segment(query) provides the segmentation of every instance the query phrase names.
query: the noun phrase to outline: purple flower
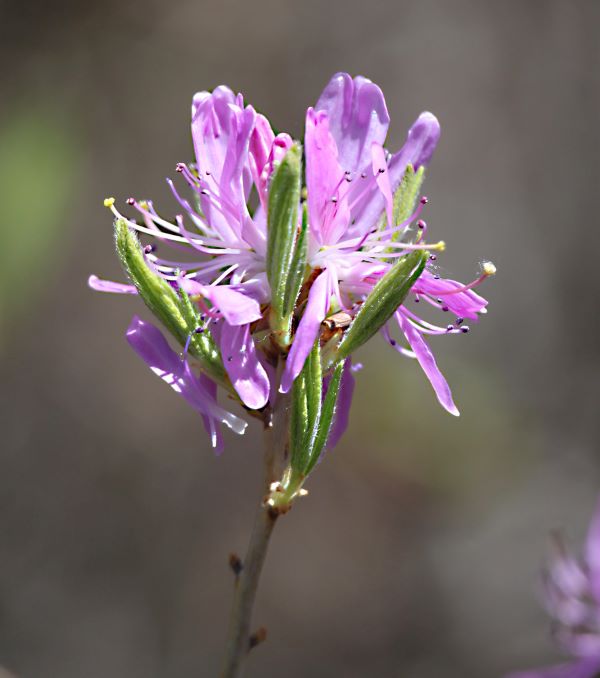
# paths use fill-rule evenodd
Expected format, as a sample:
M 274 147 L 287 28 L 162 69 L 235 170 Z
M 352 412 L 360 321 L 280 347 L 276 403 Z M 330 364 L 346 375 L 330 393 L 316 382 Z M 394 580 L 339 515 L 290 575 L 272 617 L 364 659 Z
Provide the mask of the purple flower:
M 589 530 L 582 559 L 576 558 L 567 551 L 559 537 L 555 536 L 553 543 L 553 554 L 543 573 L 542 582 L 545 607 L 554 620 L 553 634 L 556 642 L 573 660 L 560 666 L 510 674 L 507 678 L 595 678 L 600 671 L 600 503 L 599 501 Z
M 396 197 L 407 184 L 407 172 L 417 173 L 429 164 L 440 135 L 439 121 L 430 113 L 421 113 L 410 129 L 403 147 L 392 155 L 384 147 L 390 120 L 381 89 L 366 78 L 340 73 L 331 79 L 314 107 L 307 110 L 304 147 L 308 228 L 305 276 L 294 315 L 289 352 L 270 339 L 269 331 L 271 292 L 267 276 L 267 217 L 272 177 L 293 143 L 290 135 L 274 133 L 267 119 L 225 86 L 193 96 L 191 129 L 196 162 L 175 168 L 187 185 L 188 198 L 168 179 L 168 183 L 181 211 L 172 221 L 162 218 L 150 201 L 128 199 L 139 215 L 126 223 L 142 237 L 153 238 L 143 251 L 147 265 L 175 289 L 187 293 L 202 315 L 202 321 L 219 348 L 228 381 L 245 407 L 257 411 L 273 403 L 277 390 L 287 393 L 299 375 L 318 336 L 324 344 L 324 320 L 340 310 L 352 318 L 380 280 L 398 260 L 412 250 L 442 251 L 443 243 L 426 243 L 427 226 L 420 218 L 427 199 L 417 201 L 413 214 L 396 215 Z M 488 303 L 472 289 L 495 271 L 486 263 L 481 276 L 466 286 L 437 274 L 433 256 L 406 299 L 382 330 L 383 337 L 401 354 L 417 359 L 431 383 L 442 406 L 453 414 L 459 414 L 448 386 L 426 342 L 425 335 L 458 334 L 466 332 L 465 319 L 476 321 Z M 353 385 L 348 362 L 340 392 L 340 403 L 331 440 L 336 440 L 346 423 Z M 187 384 L 178 391 L 186 398 L 192 383 L 214 402 L 215 385 L 192 379 L 192 367 L 185 358 L 177 383 Z M 414 313 L 416 301 L 456 317 L 449 324 L 435 325 Z M 89 283 L 95 290 L 126 294 L 135 293 L 135 286 L 90 277 Z M 273 367 L 281 357 L 286 359 L 280 383 L 274 383 Z M 144 331 L 166 356 L 166 348 L 153 332 Z M 110 198 L 106 203 L 118 219 L 124 219 Z M 398 330 L 407 344 L 400 345 L 391 335 Z M 219 419 L 206 419 L 213 432 Z
M 351 309 L 371 292 L 376 283 L 389 269 L 396 258 L 415 248 L 427 246 L 420 244 L 427 226 L 420 220 L 416 242 L 409 242 L 411 224 L 418 220 L 425 201 L 421 201 L 414 214 L 401 224 L 392 224 L 393 196 L 410 164 L 415 170 L 429 163 L 440 135 L 439 123 L 431 113 L 422 113 L 410 129 L 404 146 L 394 155 L 386 155 L 383 146 L 388 129 L 389 119 L 383 93 L 375 84 L 362 77 L 353 78 L 343 73 L 334 76 L 323 92 L 315 109 L 308 109 L 305 134 L 306 178 L 310 230 L 309 263 L 312 269 L 321 271 L 310 290 L 308 301 L 288 358 L 281 388 L 286 392 L 299 373 L 319 331 L 320 325 L 331 308 Z M 410 348 L 399 347 L 386 327 L 383 332 L 389 343 L 405 355 L 416 358 L 430 381 L 442 406 L 452 414 L 459 415 L 448 385 L 422 335 L 458 334 L 467 332 L 469 327 L 462 325 L 466 318 L 476 321 L 479 314 L 484 312 L 487 302 L 471 289 L 496 270 L 487 262 L 481 277 L 466 287 L 452 280 L 444 280 L 431 269 L 424 272 L 412 291 L 412 299 L 456 315 L 456 321 L 443 327 L 425 321 L 403 304 L 394 316 Z M 382 213 L 386 216 L 387 225 L 379 226 Z

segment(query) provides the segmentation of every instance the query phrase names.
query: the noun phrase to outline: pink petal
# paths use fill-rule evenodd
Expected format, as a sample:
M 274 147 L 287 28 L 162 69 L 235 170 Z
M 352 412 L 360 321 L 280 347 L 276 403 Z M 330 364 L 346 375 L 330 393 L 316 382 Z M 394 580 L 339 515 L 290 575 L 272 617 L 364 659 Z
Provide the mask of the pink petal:
M 257 356 L 253 340 L 249 329 L 249 325 L 235 326 L 223 323 L 221 329 L 220 346 L 225 368 L 236 391 L 245 405 L 251 409 L 260 409 L 268 403 L 270 385 L 268 376 Z
M 320 245 L 336 243 L 344 233 L 349 223 L 350 215 L 347 199 L 339 189 L 343 183 L 343 171 L 338 162 L 336 144 L 329 130 L 327 114 L 323 111 L 317 112 L 310 107 L 307 112 L 305 135 L 306 179 L 308 199 L 309 222 L 312 235 Z
M 88 279 L 88 286 L 93 290 L 107 293 L 128 294 L 137 294 L 137 290 L 134 285 L 119 283 L 98 278 L 96 275 L 90 275 Z
M 425 341 L 421 335 L 404 316 L 400 310 L 395 315 L 400 326 L 419 363 L 429 380 L 434 390 L 441 405 L 451 414 L 455 416 L 459 416 L 459 412 L 453 401 L 451 392 L 447 382 L 437 366 L 434 356 Z
M 379 87 L 366 78 L 359 76 L 353 79 L 348 73 L 337 73 L 332 78 L 323 91 L 315 107 L 317 111 L 324 111 L 328 114 L 330 130 L 339 151 L 339 159 L 343 170 L 360 173 L 371 163 L 371 146 L 374 141 L 383 146 L 389 125 L 389 116 L 383 94 Z
M 384 199 L 387 217 L 387 223 L 389 227 L 393 226 L 393 198 L 384 150 L 382 146 L 376 142 L 372 143 L 372 167 L 373 173 L 376 177 L 376 182 L 382 194 Z
M 238 326 L 252 322 L 262 317 L 259 303 L 253 298 L 226 285 L 203 285 L 193 280 L 185 278 L 179 278 L 178 283 L 183 290 L 191 296 L 201 296 L 209 300 L 221 313 L 229 325 Z
M 330 274 L 326 268 L 316 279 L 311 287 L 304 312 L 293 340 L 292 346 L 288 355 L 279 391 L 286 394 L 290 389 L 295 379 L 299 375 L 319 333 L 321 323 L 326 316 L 329 308 L 331 291 Z

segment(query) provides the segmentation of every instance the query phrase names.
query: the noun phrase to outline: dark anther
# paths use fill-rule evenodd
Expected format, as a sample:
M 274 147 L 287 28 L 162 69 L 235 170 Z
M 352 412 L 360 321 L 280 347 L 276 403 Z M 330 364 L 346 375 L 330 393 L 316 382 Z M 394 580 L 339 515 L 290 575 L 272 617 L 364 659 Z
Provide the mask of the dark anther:
M 228 356 L 227 359 L 228 362 L 231 362 L 233 360 L 233 356 Z
M 437 298 L 436 300 L 438 304 L 442 304 L 443 302 L 444 301 L 440 298 Z
M 435 280 L 439 280 L 440 279 L 440 275 L 436 274 L 435 273 L 434 278 Z
M 144 247 L 144 253 L 147 254 L 154 252 L 156 249 L 155 245 L 151 244 L 149 244 Z
M 431 262 L 432 261 L 436 261 L 437 260 L 437 256 L 435 254 L 431 254 L 429 258 Z
M 206 329 L 202 327 L 198 327 L 193 331 L 197 334 L 200 334 L 204 332 L 205 330 Z
M 381 174 L 385 172 L 385 168 L 379 168 L 378 170 L 378 174 L 379 173 Z
M 337 203 L 337 196 L 336 198 L 335 196 L 331 198 L 331 202 L 335 204 Z
M 464 321 L 464 318 L 460 317 L 457 317 L 455 322 L 456 322 L 457 325 L 461 325 Z
M 243 564 L 241 559 L 236 553 L 231 553 L 229 556 L 229 565 L 236 577 L 242 572 L 243 568 Z
M 135 199 L 133 197 L 129 197 L 126 201 L 127 204 L 132 205 L 135 203 Z
M 447 306 L 442 306 L 441 310 L 444 312 L 448 312 L 449 311 L 449 307 Z
M 419 220 L 417 223 L 417 227 L 420 229 L 424 229 L 426 224 L 425 223 L 423 220 Z
M 425 196 L 424 196 L 420 199 L 420 203 L 423 205 L 427 204 L 428 202 L 428 198 Z
M 363 177 L 363 179 L 367 177 L 367 174 L 364 172 L 360 175 L 362 179 Z
M 447 327 L 447 331 L 449 332 L 455 329 L 454 325 L 450 324 Z
M 470 328 L 467 326 L 463 326 L 461 329 L 462 332 L 466 334 L 467 333 L 469 332 Z
M 389 342 L 391 346 L 396 346 L 397 343 L 396 340 L 392 339 L 390 339 L 390 342 Z

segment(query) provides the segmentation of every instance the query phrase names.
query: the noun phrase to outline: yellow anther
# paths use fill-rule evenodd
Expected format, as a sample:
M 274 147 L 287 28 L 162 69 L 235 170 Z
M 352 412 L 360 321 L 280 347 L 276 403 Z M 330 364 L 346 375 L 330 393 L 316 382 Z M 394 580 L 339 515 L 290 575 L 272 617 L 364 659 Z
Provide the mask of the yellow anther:
M 115 202 L 115 198 L 113 197 L 109 197 L 104 199 L 103 203 L 105 207 L 109 208 L 109 209 L 113 207 Z
M 446 245 L 445 241 L 440 241 L 436 244 L 431 248 L 441 252 L 446 250 Z
M 482 267 L 483 272 L 486 276 L 490 276 L 495 275 L 497 270 L 495 265 L 490 261 L 485 261 L 487 262 L 483 262 Z

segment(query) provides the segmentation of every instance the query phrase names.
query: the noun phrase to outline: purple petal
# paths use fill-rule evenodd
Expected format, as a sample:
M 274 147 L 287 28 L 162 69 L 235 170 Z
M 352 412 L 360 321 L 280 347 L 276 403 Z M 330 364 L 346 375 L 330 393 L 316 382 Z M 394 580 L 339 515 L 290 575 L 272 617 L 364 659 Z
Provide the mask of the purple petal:
M 585 555 L 586 561 L 590 574 L 590 585 L 595 598 L 600 604 L 600 500 L 596 507 L 594 515 L 591 522 L 587 537 L 585 549 Z
M 287 393 L 290 389 L 295 379 L 299 375 L 319 333 L 320 326 L 327 314 L 329 306 L 331 293 L 330 274 L 326 268 L 316 279 L 310 289 L 306 306 L 293 340 L 292 346 L 288 355 L 280 386 L 280 392 Z
M 243 102 L 239 96 L 235 97 L 232 91 L 221 85 L 211 93 L 201 92 L 195 95 L 192 106 L 192 136 L 203 189 L 200 199 L 203 212 L 210 225 L 229 245 L 240 244 L 244 220 L 248 215 L 246 200 L 246 190 L 250 184 L 251 178 L 248 154 L 249 143 L 256 119 L 256 112 L 250 107 L 242 108 Z
M 251 297 L 226 285 L 203 285 L 187 278 L 179 278 L 178 283 L 183 290 L 191 296 L 201 296 L 209 300 L 221 313 L 229 325 L 240 326 L 257 320 L 262 317 L 259 303 Z
M 338 161 L 336 144 L 329 130 L 327 113 L 323 111 L 317 112 L 310 107 L 307 112 L 305 135 L 306 179 L 310 230 L 317 243 L 331 245 L 336 243 L 344 233 L 350 220 L 350 212 L 345 194 L 340 194 L 340 186 L 343 179 L 343 172 Z
M 107 293 L 130 294 L 137 294 L 137 290 L 135 286 L 106 280 L 98 278 L 96 275 L 90 275 L 88 279 L 88 286 L 93 290 Z
M 249 152 L 250 166 L 253 180 L 257 188 L 263 209 L 267 209 L 268 186 L 270 178 L 278 162 L 282 160 L 284 155 L 293 143 L 291 137 L 286 133 L 275 136 L 270 124 L 264 115 L 257 114 L 254 128 L 250 139 Z
M 345 363 L 343 372 L 340 384 L 340 388 L 336 405 L 333 424 L 327 442 L 327 450 L 333 449 L 337 444 L 345 432 L 349 422 L 349 416 L 355 385 L 355 380 L 352 373 L 353 372 L 351 360 L 349 357 Z
M 425 270 L 413 288 L 413 292 L 417 294 L 422 293 L 432 296 L 434 298 L 440 297 L 451 312 L 459 317 L 466 318 L 476 321 L 479 319 L 479 314 L 484 313 L 488 303 L 487 300 L 476 293 L 471 289 L 457 293 L 447 294 L 458 288 L 462 287 L 461 283 L 450 279 L 436 278 L 429 271 Z
M 202 417 L 205 428 L 211 439 L 211 443 L 217 455 L 219 455 L 223 452 L 224 446 L 223 438 L 220 426 L 218 426 L 214 418 L 208 416 L 203 413 Z M 204 374 L 200 374 L 199 379 L 208 394 L 216 401 L 217 395 L 217 384 Z
M 216 391 L 206 388 L 205 383 L 192 372 L 188 363 L 171 349 L 160 330 L 150 323 L 144 322 L 139 317 L 134 316 L 127 331 L 126 337 L 131 346 L 156 374 L 188 402 L 197 412 L 213 421 L 214 426 L 221 423 L 226 425 L 238 434 L 243 434 L 247 425 L 244 421 L 218 405 L 215 397 Z
M 316 111 L 325 111 L 329 118 L 329 127 L 338 148 L 340 164 L 345 171 L 359 173 L 370 164 L 371 157 L 371 146 L 374 141 L 383 146 L 389 125 L 389 116 L 383 94 L 379 87 L 366 78 L 360 76 L 353 79 L 348 73 L 336 73 L 326 86 L 315 107 Z
M 404 174 L 408 163 L 412 164 L 415 170 L 422 166 L 428 166 L 430 162 L 440 137 L 441 129 L 439 122 L 435 115 L 429 112 L 422 112 L 409 130 L 406 141 L 401 150 L 395 154 L 390 162 L 390 167 L 393 166 L 400 170 L 399 175 L 400 180 Z
M 373 142 L 372 149 L 372 169 L 373 173 L 376 177 L 376 182 L 380 190 L 383 197 L 387 216 L 387 225 L 393 227 L 393 197 L 387 165 L 385 157 L 385 153 L 383 147 L 375 142 Z
M 455 416 L 459 416 L 459 412 L 453 401 L 451 392 L 447 382 L 437 366 L 434 356 L 421 335 L 412 325 L 402 312 L 398 311 L 395 315 L 400 326 L 419 363 L 429 380 L 434 390 L 441 405 L 451 414 Z
M 389 179 L 392 191 L 396 190 L 402 179 L 409 163 L 413 165 L 416 169 L 422 165 L 427 167 L 440 136 L 440 125 L 435 116 L 428 112 L 423 112 L 417 119 L 408 132 L 407 139 L 400 151 L 393 155 L 388 165 Z M 353 209 L 353 217 L 354 223 L 351 235 L 364 232 L 373 226 L 384 209 L 384 199 L 377 187 L 373 187 Z
M 220 346 L 225 368 L 236 391 L 245 405 L 251 409 L 260 409 L 267 404 L 269 396 L 269 378 L 258 358 L 252 337 L 250 333 L 249 325 L 233 326 L 223 322 L 221 329 Z

